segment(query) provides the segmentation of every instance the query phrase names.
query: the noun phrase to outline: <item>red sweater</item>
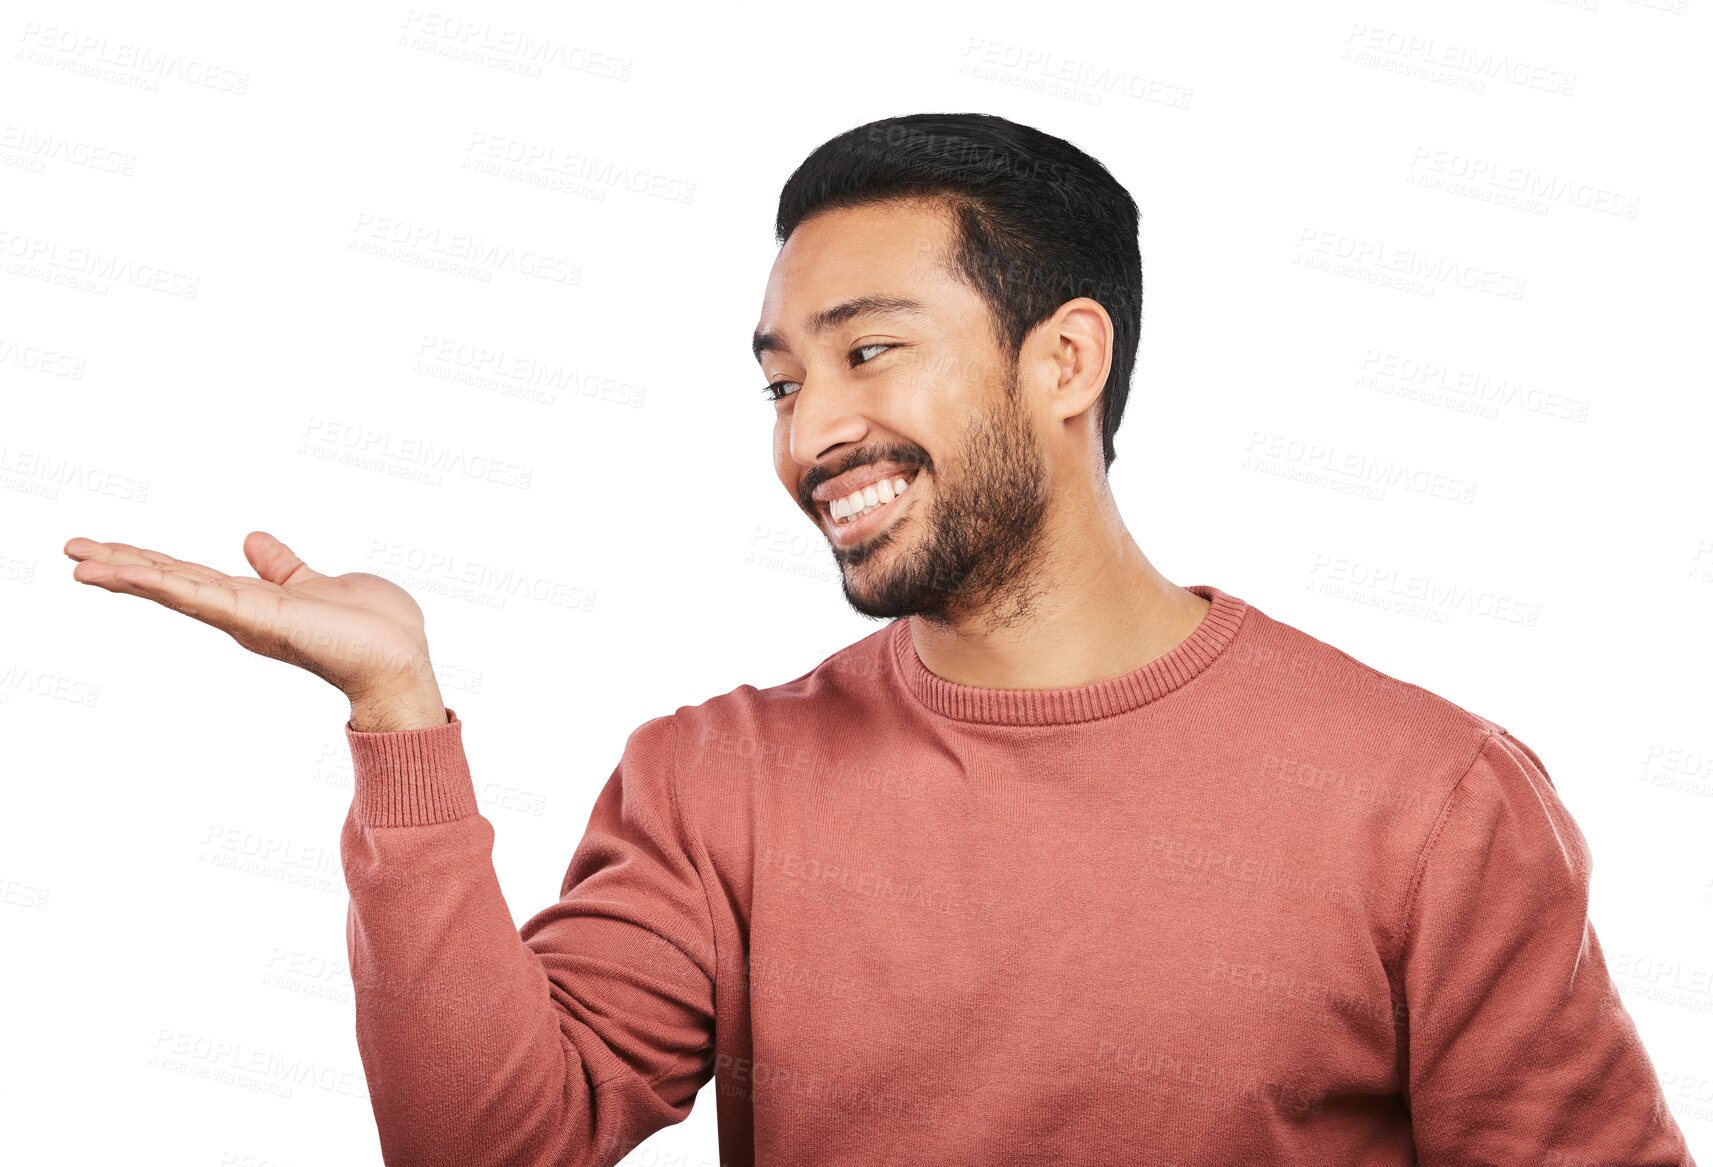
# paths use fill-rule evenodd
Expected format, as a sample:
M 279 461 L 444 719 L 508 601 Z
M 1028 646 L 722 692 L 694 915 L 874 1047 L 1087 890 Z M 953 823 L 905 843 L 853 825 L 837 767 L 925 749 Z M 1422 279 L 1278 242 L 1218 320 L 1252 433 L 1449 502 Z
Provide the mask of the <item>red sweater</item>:
M 491 866 L 492 823 L 479 813 L 455 711 L 443 727 L 348 734 L 356 788 L 342 837 L 358 1039 L 386 1161 L 393 1165 L 610 1165 L 656 1129 L 682 1120 L 711 1076 L 724 1165 L 877 1164 L 1689 1165 L 1692 1161 L 1587 919 L 1591 853 L 1537 756 L 1503 726 L 1372 668 L 1214 587 L 1202 585 L 1211 607 L 1194 633 L 1165 655 L 1118 678 L 1062 690 L 989 690 L 946 682 L 921 665 L 905 619 L 891 622 L 791 681 L 762 691 L 748 685 L 636 727 L 598 798 L 555 903 L 516 928 Z

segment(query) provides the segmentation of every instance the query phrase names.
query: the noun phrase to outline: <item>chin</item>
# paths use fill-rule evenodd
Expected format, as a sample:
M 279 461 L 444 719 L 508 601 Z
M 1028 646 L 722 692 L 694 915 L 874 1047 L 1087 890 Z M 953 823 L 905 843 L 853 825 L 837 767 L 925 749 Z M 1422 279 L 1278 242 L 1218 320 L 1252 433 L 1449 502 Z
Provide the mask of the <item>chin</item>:
M 853 589 L 847 580 L 844 589 L 845 599 L 852 609 L 866 617 L 879 620 L 889 620 L 913 614 L 914 609 L 911 605 L 898 603 L 895 598 L 884 595 L 876 595 L 860 588 Z
M 923 608 L 922 597 L 914 593 L 887 561 L 891 558 L 885 551 L 860 565 L 843 565 L 841 573 L 841 587 L 847 603 L 860 614 L 877 619 L 892 619 L 915 614 Z

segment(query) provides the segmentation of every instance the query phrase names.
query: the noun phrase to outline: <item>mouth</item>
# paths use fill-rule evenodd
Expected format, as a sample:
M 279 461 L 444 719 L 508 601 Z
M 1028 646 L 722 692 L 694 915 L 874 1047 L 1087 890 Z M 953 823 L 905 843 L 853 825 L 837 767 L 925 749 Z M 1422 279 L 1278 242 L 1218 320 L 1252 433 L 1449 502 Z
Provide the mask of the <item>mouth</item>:
M 830 501 L 816 503 L 823 525 L 837 548 L 847 547 L 877 531 L 897 518 L 909 504 L 918 485 L 919 467 L 912 466 L 894 475 Z

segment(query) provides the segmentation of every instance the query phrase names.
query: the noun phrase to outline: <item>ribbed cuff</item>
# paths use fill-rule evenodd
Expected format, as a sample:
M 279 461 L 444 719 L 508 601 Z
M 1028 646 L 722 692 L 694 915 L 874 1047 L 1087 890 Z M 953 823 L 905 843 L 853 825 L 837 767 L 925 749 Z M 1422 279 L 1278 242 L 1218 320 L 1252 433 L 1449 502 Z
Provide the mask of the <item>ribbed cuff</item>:
M 446 706 L 447 724 L 411 730 L 368 732 L 353 730 L 349 718 L 344 726 L 353 761 L 354 787 L 353 805 L 360 823 L 378 827 L 427 825 L 451 821 L 479 812 L 461 736 L 461 722 L 452 708 Z

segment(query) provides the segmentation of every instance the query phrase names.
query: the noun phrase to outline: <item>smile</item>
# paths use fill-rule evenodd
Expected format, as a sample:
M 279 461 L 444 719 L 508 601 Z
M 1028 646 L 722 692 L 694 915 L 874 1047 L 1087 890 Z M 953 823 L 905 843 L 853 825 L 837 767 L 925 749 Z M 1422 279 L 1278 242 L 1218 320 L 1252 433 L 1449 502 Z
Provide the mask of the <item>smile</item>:
M 908 501 L 905 497 L 917 477 L 917 467 L 905 472 L 889 476 L 820 504 L 829 533 L 837 547 L 849 546 L 889 522 L 906 507 Z
M 884 479 L 831 501 L 829 505 L 830 514 L 835 524 L 849 523 L 872 511 L 879 509 L 907 490 L 911 476 L 898 475 L 890 479 Z

